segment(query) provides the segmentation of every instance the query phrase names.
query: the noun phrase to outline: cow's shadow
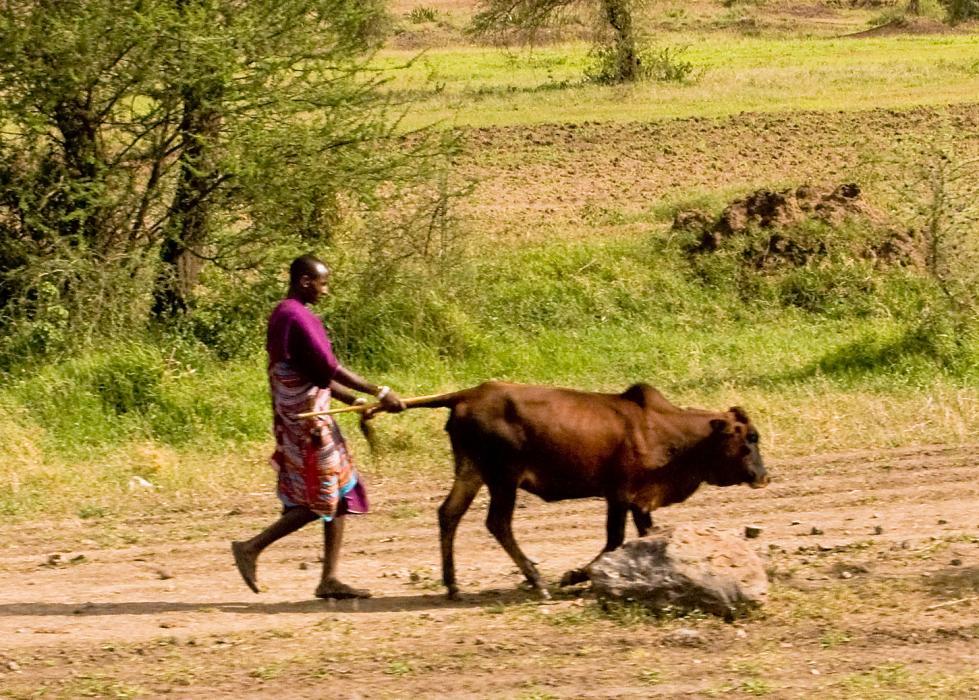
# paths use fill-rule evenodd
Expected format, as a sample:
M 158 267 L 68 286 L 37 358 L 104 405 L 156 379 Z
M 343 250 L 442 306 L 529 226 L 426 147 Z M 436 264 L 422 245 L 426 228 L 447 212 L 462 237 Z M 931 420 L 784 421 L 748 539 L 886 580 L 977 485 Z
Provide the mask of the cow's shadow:
M 86 602 L 38 603 L 10 603 L 0 605 L 0 617 L 24 616 L 81 618 L 93 616 L 132 615 L 154 615 L 173 612 L 218 612 L 236 614 L 297 614 L 405 612 L 506 606 L 541 601 L 540 596 L 534 592 L 517 588 L 480 590 L 464 594 L 460 600 L 449 600 L 443 593 L 391 596 L 354 600 L 323 600 L 317 599 L 294 601 L 264 602 L 253 600 L 218 602 L 201 601 L 195 602 L 146 601 L 99 603 Z

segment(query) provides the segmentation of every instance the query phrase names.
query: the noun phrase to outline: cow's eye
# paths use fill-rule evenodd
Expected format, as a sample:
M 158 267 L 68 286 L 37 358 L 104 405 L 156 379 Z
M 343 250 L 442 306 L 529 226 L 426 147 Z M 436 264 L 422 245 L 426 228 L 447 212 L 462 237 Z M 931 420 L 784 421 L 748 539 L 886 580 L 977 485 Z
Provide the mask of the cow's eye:
M 746 437 L 747 442 L 752 443 L 759 443 L 759 434 L 754 432 L 749 432 Z

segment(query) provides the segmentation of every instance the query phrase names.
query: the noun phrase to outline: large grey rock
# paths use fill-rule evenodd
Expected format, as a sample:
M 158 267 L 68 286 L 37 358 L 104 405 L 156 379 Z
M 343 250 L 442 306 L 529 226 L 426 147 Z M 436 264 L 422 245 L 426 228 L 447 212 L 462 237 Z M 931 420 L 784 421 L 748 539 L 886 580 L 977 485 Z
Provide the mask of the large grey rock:
M 635 599 L 657 609 L 700 610 L 729 618 L 764 603 L 767 597 L 768 581 L 762 560 L 742 538 L 704 526 L 680 525 L 672 527 L 655 528 L 647 537 L 627 543 L 619 549 L 602 556 L 588 568 L 593 591 L 603 597 Z

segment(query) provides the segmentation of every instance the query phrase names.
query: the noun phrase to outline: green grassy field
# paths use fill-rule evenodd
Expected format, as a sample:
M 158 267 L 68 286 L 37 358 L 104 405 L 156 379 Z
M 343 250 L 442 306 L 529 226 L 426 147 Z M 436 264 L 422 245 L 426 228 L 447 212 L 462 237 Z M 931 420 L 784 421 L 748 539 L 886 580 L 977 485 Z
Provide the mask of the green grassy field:
M 416 52 L 388 51 L 379 56 L 378 67 L 411 66 L 391 81 L 390 90 L 401 99 L 413 99 L 411 110 L 404 120 L 405 129 L 433 123 L 449 126 L 472 127 L 595 121 L 644 121 L 685 117 L 719 117 L 746 111 L 855 110 L 879 107 L 898 108 L 971 102 L 979 92 L 979 37 L 972 35 L 913 36 L 855 39 L 783 39 L 681 34 L 672 36 L 657 47 L 679 49 L 678 60 L 690 62 L 703 75 L 689 84 L 650 82 L 637 86 L 604 86 L 588 83 L 583 77 L 589 63 L 588 44 L 577 43 L 511 51 L 482 47 L 455 47 L 429 50 L 419 57 Z

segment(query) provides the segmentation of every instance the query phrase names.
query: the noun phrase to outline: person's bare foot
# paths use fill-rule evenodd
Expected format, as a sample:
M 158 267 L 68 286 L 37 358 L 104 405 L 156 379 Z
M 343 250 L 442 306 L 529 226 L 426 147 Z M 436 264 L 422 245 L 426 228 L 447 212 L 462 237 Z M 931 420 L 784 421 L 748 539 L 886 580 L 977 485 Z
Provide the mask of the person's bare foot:
M 259 589 L 256 581 L 257 557 L 246 550 L 246 545 L 244 542 L 232 541 L 231 548 L 237 569 L 247 586 L 255 593 L 259 593 Z
M 371 593 L 364 589 L 355 588 L 343 583 L 336 579 L 331 579 L 327 581 L 320 583 L 315 592 L 316 597 L 326 599 L 365 599 L 371 597 Z

